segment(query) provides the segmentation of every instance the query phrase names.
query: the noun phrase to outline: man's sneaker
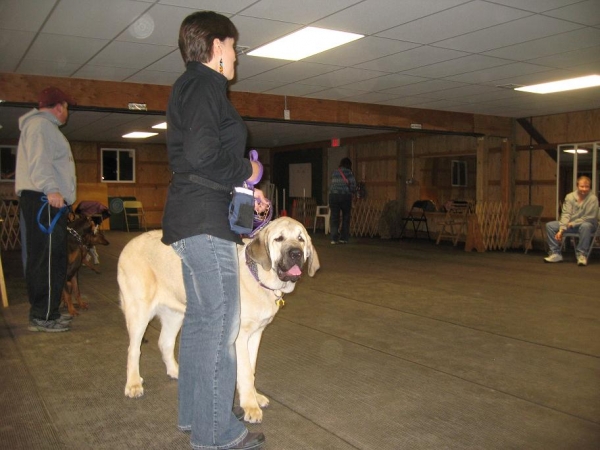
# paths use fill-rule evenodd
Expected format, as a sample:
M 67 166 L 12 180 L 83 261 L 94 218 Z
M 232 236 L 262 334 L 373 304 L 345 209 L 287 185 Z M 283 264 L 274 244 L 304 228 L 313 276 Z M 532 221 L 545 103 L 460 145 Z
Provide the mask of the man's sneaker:
M 70 330 L 69 325 L 59 323 L 57 320 L 51 320 L 31 319 L 28 328 L 29 331 L 42 332 L 65 332 Z
M 61 316 L 57 319 L 56 320 L 57 323 L 69 326 L 73 319 L 73 316 L 72 316 L 68 314 L 61 314 Z
M 577 260 L 578 267 L 579 266 L 586 266 L 587 264 L 587 260 L 586 256 L 581 254 L 582 255 L 578 255 Z
M 339 244 L 347 244 L 348 242 L 349 241 L 343 240 L 339 240 Z
M 338 242 L 333 240 L 331 242 L 330 241 L 331 245 L 335 245 L 339 243 Z
M 559 253 L 554 253 L 548 256 L 549 257 L 544 258 L 545 262 L 551 263 L 562 262 L 563 260 L 562 255 Z

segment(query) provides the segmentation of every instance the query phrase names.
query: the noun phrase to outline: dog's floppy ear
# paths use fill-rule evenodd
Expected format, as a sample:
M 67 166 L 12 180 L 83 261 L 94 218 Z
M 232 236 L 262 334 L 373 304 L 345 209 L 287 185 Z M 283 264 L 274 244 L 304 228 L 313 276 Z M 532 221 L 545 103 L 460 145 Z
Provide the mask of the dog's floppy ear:
M 313 277 L 320 267 L 320 263 L 317 252 L 313 245 L 311 240 L 307 232 L 307 244 L 308 254 L 307 258 L 308 270 L 308 276 Z
M 252 260 L 261 265 L 264 270 L 267 271 L 271 270 L 272 264 L 268 247 L 268 232 L 267 234 L 268 227 L 259 232 L 255 238 L 248 244 L 247 249 L 247 254 Z

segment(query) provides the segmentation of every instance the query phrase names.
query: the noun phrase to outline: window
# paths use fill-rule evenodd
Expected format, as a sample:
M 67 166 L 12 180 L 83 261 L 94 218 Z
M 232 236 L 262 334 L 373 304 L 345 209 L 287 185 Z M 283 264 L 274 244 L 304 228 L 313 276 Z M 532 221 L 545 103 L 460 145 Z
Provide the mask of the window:
M 452 160 L 451 165 L 451 185 L 454 187 L 467 187 L 467 161 Z
M 0 181 L 5 182 L 14 182 L 16 166 L 16 162 L 17 146 L 0 146 Z
M 135 150 L 130 149 L 101 148 L 101 162 L 102 182 L 110 182 L 133 183 L 135 182 Z

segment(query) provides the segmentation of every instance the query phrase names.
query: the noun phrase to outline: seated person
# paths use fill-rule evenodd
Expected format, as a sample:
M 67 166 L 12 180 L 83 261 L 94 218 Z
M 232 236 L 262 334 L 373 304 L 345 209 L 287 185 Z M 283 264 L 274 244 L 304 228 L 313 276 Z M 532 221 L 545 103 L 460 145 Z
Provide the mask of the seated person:
M 559 221 L 552 221 L 546 224 L 547 239 L 550 251 L 549 256 L 545 258 L 545 261 L 551 263 L 562 261 L 561 251 L 563 234 L 566 232 L 570 232 L 578 233 L 579 237 L 576 249 L 577 259 L 577 265 L 582 266 L 587 265 L 587 257 L 594 233 L 598 224 L 598 216 L 599 208 L 598 199 L 594 194 L 590 193 L 591 185 L 591 181 L 589 177 L 585 176 L 580 176 L 577 180 L 577 189 L 573 192 L 567 195 L 563 204 L 561 216 Z

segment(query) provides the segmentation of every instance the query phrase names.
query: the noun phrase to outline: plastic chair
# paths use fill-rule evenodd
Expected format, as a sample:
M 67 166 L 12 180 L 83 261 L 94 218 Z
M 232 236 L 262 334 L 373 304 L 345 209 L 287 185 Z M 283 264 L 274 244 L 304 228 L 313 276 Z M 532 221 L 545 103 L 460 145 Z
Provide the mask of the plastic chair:
M 439 244 L 442 239 L 448 239 L 452 240 L 454 246 L 456 246 L 461 235 L 464 234 L 466 237 L 468 218 L 467 216 L 471 209 L 471 203 L 468 201 L 452 201 L 447 210 L 445 218 L 440 223 L 442 227 L 440 232 L 437 237 L 436 244 Z
M 436 210 L 434 202 L 430 200 L 416 200 L 413 204 L 407 216 L 402 218 L 403 223 L 400 235 L 401 239 L 403 236 L 408 224 L 411 223 L 414 235 L 414 239 L 418 237 L 418 233 L 422 224 L 424 224 L 428 240 L 431 240 L 429 232 L 426 214 L 427 211 L 431 212 Z
M 316 207 L 316 211 L 314 220 L 313 229 L 313 233 L 317 232 L 316 231 L 317 219 L 322 217 L 324 220 L 324 230 L 326 235 L 330 233 L 330 213 L 331 215 L 330 209 L 328 205 L 321 205 Z
M 525 205 L 519 209 L 515 217 L 514 223 L 509 226 L 509 231 L 507 239 L 504 246 L 504 251 L 516 240 L 520 240 L 527 255 L 528 250 L 533 248 L 532 243 L 534 235 L 536 230 L 539 229 L 541 234 L 542 239 L 545 243 L 545 235 L 543 227 L 541 223 L 541 217 L 543 210 L 543 205 Z
M 141 230 L 142 223 L 146 232 L 147 230 L 147 226 L 145 214 L 142 202 L 138 201 L 123 201 L 124 214 L 126 223 L 127 232 L 129 232 L 129 217 L 138 217 L 138 225 Z

